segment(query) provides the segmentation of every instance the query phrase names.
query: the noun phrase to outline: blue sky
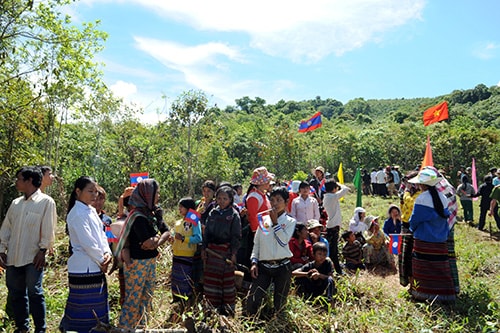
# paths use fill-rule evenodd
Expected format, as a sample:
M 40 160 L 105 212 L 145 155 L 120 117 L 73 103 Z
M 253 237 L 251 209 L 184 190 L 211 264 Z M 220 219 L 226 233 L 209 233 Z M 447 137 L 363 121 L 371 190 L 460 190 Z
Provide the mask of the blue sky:
M 99 28 L 110 34 L 103 51 L 95 59 L 102 62 L 105 82 L 120 97 L 143 108 L 145 113 L 142 119 L 148 122 L 161 120 L 174 100 L 184 91 L 195 89 L 205 91 L 210 103 L 222 107 L 235 104 L 235 99 L 245 96 L 260 97 L 272 105 L 281 99 L 298 101 L 312 99 L 319 95 L 322 99 L 332 98 L 345 103 L 354 98 L 375 99 L 433 97 L 449 93 L 456 89 L 470 89 L 481 83 L 489 87 L 500 84 L 500 1 L 494 0 L 383 0 L 319 0 L 305 1 L 259 0 L 249 1 L 227 0 L 79 0 L 67 10 L 75 22 L 101 20 Z

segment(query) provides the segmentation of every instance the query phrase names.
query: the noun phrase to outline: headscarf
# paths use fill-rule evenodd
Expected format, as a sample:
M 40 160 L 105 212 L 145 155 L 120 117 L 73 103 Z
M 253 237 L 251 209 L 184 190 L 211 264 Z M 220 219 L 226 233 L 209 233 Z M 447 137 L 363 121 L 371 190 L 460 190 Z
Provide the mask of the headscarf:
M 146 211 L 153 212 L 155 207 L 155 196 L 158 190 L 158 184 L 156 180 L 148 178 L 141 181 L 137 185 L 129 199 L 129 204 L 144 212 Z
M 357 225 L 361 222 L 363 222 L 364 221 L 360 221 L 359 217 L 359 213 L 366 213 L 366 210 L 364 208 L 360 207 L 356 207 L 354 211 L 354 214 L 351 220 L 351 222 L 354 222 L 356 226 Z

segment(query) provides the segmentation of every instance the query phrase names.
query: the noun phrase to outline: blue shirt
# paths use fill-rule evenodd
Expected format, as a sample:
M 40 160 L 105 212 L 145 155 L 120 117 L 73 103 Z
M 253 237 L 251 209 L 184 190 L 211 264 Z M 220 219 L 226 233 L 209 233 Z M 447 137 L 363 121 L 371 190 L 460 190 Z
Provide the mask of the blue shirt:
M 412 214 L 409 221 L 410 225 L 410 229 L 413 233 L 414 238 L 424 241 L 438 243 L 447 241 L 449 231 L 448 226 L 448 220 L 449 212 L 447 208 L 448 203 L 446 197 L 438 191 L 438 193 L 444 208 L 444 212 L 447 217 L 443 217 L 439 216 L 434 208 L 431 195 L 428 191 L 424 191 L 416 199 Z
M 389 218 L 384 221 L 383 232 L 387 235 L 389 236 L 389 234 L 400 234 L 401 232 L 401 221 L 398 219 L 396 222 L 396 224 L 393 223 L 392 218 Z

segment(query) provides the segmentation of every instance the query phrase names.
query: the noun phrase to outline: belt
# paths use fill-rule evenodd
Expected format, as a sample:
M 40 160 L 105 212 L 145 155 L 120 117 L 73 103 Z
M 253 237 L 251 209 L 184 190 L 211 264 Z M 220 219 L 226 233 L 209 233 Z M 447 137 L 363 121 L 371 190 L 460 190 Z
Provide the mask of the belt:
M 285 259 L 271 260 L 262 260 L 258 262 L 261 263 L 269 265 L 282 265 L 286 264 L 290 262 L 290 259 L 288 258 L 283 258 Z

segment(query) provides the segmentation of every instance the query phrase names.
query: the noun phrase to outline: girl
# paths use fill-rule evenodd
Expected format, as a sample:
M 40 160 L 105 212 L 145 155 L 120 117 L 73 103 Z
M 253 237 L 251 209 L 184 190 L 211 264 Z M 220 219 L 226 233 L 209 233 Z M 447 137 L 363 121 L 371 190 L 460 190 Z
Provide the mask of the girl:
M 402 224 L 400 216 L 401 216 L 401 212 L 398 206 L 394 205 L 390 205 L 389 209 L 388 210 L 388 217 L 384 222 L 383 230 L 386 235 L 388 236 L 391 234 L 400 234 L 401 230 Z
M 128 242 L 128 249 L 130 256 L 130 262 L 124 264 L 125 297 L 119 321 L 120 327 L 133 329 L 146 324 L 146 312 L 150 309 L 155 283 L 156 257 L 159 253 L 157 248 L 168 240 L 170 236 L 168 228 L 159 215 L 155 216 L 159 199 L 159 186 L 155 179 L 145 179 L 137 184 L 129 199 L 129 204 L 134 207 L 128 216 L 122 231 L 116 252 L 119 257 L 125 243 Z
M 89 177 L 84 176 L 77 179 L 69 200 L 67 220 L 67 224 L 72 250 L 72 254 L 68 260 L 68 267 L 69 293 L 64 314 L 59 327 L 60 331 L 90 332 L 97 323 L 92 309 L 102 323 L 109 323 L 109 312 L 107 284 L 105 275 L 112 260 L 111 252 L 99 217 L 95 209 L 91 206 L 97 198 L 98 194 L 96 181 Z
M 241 237 L 241 225 L 239 213 L 233 206 L 234 192 L 232 188 L 228 186 L 221 186 L 216 193 L 216 199 L 217 205 L 210 213 L 206 222 L 205 230 L 203 241 L 202 257 L 204 262 L 204 293 L 208 302 L 222 314 L 226 314 L 233 315 L 235 310 L 236 292 L 234 276 L 236 260 L 236 255 L 240 245 Z
M 197 248 L 197 244 L 202 241 L 201 230 L 201 223 L 193 224 L 185 219 L 190 209 L 196 209 L 195 201 L 189 197 L 180 200 L 178 205 L 179 213 L 184 219 L 175 222 L 173 243 L 172 247 L 173 255 L 171 285 L 174 302 L 180 301 L 182 310 L 185 304 L 184 300 L 192 295 L 192 270 L 193 258 Z
M 289 247 L 293 255 L 290 260 L 292 264 L 292 270 L 302 267 L 305 264 L 313 260 L 312 243 L 308 240 L 309 234 L 305 224 L 297 224 L 294 232 L 292 237 L 289 242 Z

